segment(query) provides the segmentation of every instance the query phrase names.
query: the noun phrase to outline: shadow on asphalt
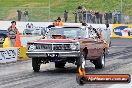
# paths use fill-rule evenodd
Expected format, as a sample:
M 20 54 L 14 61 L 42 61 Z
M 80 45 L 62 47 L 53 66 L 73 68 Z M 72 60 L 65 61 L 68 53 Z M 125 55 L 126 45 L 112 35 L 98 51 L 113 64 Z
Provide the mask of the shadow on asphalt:
M 53 69 L 50 69 L 43 71 L 44 70 L 40 70 L 40 72 L 33 72 L 36 73 L 43 75 L 48 75 L 52 76 L 53 74 L 53 76 L 58 75 L 70 75 L 68 74 L 73 75 L 79 74 L 78 73 L 78 72 L 76 68 L 77 67 L 65 67 L 67 68 L 55 69 L 57 68 Z M 86 73 L 89 74 L 93 74 L 97 71 L 100 72 L 104 69 L 96 69 L 93 67 L 87 67 L 86 69 Z

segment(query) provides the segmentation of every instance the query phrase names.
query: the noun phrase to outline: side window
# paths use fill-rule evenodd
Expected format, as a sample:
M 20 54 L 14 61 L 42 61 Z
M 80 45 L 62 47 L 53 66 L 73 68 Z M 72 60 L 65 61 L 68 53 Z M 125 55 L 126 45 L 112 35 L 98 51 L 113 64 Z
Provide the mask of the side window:
M 84 28 L 85 31 L 82 31 L 81 35 L 84 35 L 85 38 L 89 38 L 89 35 L 88 28 Z

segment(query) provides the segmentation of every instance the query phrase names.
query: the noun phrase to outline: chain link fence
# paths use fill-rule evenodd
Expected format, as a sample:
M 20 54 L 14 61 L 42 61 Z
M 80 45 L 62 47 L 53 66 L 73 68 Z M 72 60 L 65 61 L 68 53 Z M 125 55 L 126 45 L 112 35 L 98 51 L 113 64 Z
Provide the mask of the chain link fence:
M 24 21 L 24 12 L 26 8 L 28 12 L 28 21 L 41 22 L 47 22 L 56 20 L 58 17 L 61 17 L 64 22 L 64 11 L 60 10 L 58 11 L 56 11 L 52 8 L 46 7 L 1 7 L 0 10 L 0 20 L 5 21 L 17 20 L 16 21 L 18 20 L 18 14 L 17 10 L 21 10 L 22 14 L 21 15 L 21 20 L 19 21 Z M 79 19 L 79 14 L 77 14 L 76 16 L 75 11 L 70 11 L 72 10 L 68 11 L 68 21 L 66 22 L 80 22 Z M 124 17 L 125 15 L 124 13 L 122 16 L 122 23 L 125 23 Z M 132 23 L 132 16 L 130 13 L 129 17 L 130 17 L 129 23 Z M 83 19 L 83 21 L 85 21 L 89 18 L 86 17 L 83 17 L 83 15 L 81 15 Z M 103 16 L 102 19 L 103 22 L 101 23 L 105 23 L 105 20 Z M 102 13 L 103 15 L 104 17 L 104 13 Z M 113 19 L 112 22 L 113 24 Z
M 57 11 L 57 12 L 53 9 L 49 10 L 51 9 L 48 7 L 29 7 L 31 8 L 23 7 L 1 7 L 0 10 L 0 20 L 3 21 L 7 21 L 16 20 L 17 22 L 18 18 L 18 14 L 17 10 L 20 10 L 22 13 L 20 19 L 21 17 L 20 21 L 24 21 L 24 14 L 25 8 L 28 12 L 28 21 L 43 22 L 47 22 L 56 20 L 58 17 L 61 17 L 63 21 L 64 19 L 64 11 Z M 74 22 L 74 16 L 73 12 L 69 12 L 68 17 L 68 22 Z
M 28 21 L 49 21 L 50 17 L 49 19 L 49 8 L 47 7 L 41 7 L 43 8 L 39 7 L 40 8 L 36 7 L 29 8 L 25 7 L 17 7 L 19 8 L 15 7 L 4 7 L 0 8 L 0 15 L 1 13 L 0 20 L 6 21 L 4 20 L 18 20 L 18 13 L 17 10 L 19 10 L 23 13 L 20 15 L 19 16 L 21 19 L 19 20 L 24 21 L 24 14 L 25 8 L 28 12 Z

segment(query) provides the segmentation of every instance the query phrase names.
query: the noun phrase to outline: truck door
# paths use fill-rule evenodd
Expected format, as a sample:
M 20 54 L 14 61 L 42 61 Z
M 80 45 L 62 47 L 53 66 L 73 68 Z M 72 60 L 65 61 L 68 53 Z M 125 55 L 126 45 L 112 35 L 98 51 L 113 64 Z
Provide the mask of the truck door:
M 88 41 L 87 45 L 88 51 L 88 59 L 92 58 L 93 57 L 98 56 L 96 55 L 97 53 L 97 49 L 96 51 L 97 46 L 97 42 L 94 32 L 92 30 L 88 29 L 88 37 L 87 41 Z
M 98 56 L 96 57 L 100 56 L 101 56 L 101 55 L 103 52 L 103 41 L 101 41 L 98 37 L 97 33 L 96 32 L 98 31 L 92 30 L 92 34 L 94 38 L 94 42 L 95 40 L 94 45 L 95 52 L 94 57 Z

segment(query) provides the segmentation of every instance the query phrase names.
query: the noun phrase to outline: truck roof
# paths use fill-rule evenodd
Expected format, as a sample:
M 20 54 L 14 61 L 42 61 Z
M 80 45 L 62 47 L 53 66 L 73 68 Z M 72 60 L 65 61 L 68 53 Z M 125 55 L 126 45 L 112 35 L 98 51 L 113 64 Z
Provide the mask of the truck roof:
M 52 28 L 85 28 L 87 26 L 63 26 L 61 27 L 57 26 Z

